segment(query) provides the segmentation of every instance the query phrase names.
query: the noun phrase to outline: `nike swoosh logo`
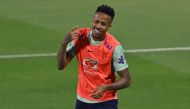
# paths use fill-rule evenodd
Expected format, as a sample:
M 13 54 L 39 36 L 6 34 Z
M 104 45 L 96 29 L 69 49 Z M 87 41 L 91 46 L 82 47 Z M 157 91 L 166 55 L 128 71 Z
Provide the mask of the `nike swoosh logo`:
M 95 51 L 88 50 L 88 52 L 93 52 Z

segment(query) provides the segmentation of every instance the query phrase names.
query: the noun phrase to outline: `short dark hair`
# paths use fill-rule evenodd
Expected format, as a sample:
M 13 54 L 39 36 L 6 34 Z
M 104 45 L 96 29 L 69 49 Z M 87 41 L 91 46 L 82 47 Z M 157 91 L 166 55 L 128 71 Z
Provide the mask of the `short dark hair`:
M 115 14 L 115 12 L 113 8 L 107 5 L 100 5 L 99 7 L 98 5 L 96 12 L 102 12 L 110 16 L 112 19 L 113 21 Z

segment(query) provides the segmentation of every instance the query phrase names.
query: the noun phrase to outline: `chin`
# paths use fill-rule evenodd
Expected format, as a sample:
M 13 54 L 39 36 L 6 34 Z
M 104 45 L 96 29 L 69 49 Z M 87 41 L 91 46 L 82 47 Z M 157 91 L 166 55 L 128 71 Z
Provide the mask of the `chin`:
M 92 33 L 93 37 L 98 38 L 100 36 L 94 33 Z

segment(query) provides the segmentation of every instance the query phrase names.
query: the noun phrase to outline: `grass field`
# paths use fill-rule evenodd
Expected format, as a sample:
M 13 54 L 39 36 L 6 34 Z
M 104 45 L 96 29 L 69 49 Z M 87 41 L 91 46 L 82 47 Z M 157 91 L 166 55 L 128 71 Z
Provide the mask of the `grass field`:
M 124 2 L 123 0 L 95 0 L 97 1 L 82 0 L 78 1 L 72 0 L 0 0 L 0 56 L 5 55 L 44 53 L 54 53 L 58 50 L 60 43 L 67 31 L 71 29 L 73 26 L 78 25 L 81 27 L 90 27 L 93 14 L 97 6 L 101 4 L 108 4 L 114 7 L 116 11 L 116 17 L 113 23 L 113 27 L 109 30 L 122 44 L 124 49 L 166 48 L 171 47 L 190 47 L 190 32 L 189 28 L 190 22 L 190 13 L 189 0 L 128 0 Z M 68 67 L 63 71 L 58 71 L 56 65 L 56 59 L 55 55 L 50 57 L 11 58 L 4 59 L 0 59 L 0 109 L 74 109 L 76 97 L 77 65 L 76 59 L 74 59 Z M 119 91 L 119 109 L 190 109 L 190 51 L 173 51 L 171 52 L 160 52 L 138 53 L 126 53 L 132 78 L 132 85 L 127 89 Z

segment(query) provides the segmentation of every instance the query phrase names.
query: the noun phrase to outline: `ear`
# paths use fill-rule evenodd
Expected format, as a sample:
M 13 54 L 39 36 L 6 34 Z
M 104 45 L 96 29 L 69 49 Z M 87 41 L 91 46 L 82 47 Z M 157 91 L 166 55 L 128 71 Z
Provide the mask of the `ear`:
M 112 23 L 110 23 L 109 26 L 110 29 L 112 27 Z

